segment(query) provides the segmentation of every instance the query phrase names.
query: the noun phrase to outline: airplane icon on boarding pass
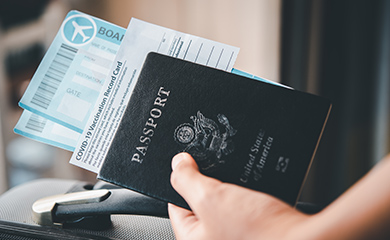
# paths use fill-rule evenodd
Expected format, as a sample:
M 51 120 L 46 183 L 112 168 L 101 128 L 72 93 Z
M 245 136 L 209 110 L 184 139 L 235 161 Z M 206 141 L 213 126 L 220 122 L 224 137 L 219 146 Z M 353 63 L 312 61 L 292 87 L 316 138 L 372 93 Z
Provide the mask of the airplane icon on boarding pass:
M 72 21 L 72 25 L 73 25 L 75 29 L 72 37 L 72 40 L 73 42 L 78 33 L 79 34 L 82 36 L 83 40 L 84 43 L 87 39 L 91 38 L 87 36 L 86 36 L 84 32 L 84 30 L 91 29 L 94 27 L 90 26 L 81 26 L 76 23 L 78 22 Z
M 63 22 L 62 29 L 61 33 L 65 41 L 69 44 L 75 46 L 81 46 L 87 44 L 93 40 L 96 35 L 97 31 L 96 23 L 92 18 L 87 15 L 83 14 L 77 14 L 69 17 Z

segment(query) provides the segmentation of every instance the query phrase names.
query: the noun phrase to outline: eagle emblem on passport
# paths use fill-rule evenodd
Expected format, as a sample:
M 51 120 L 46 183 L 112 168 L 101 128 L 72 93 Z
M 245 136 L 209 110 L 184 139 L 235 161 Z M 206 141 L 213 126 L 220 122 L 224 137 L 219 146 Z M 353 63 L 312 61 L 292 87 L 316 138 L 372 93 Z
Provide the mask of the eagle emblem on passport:
M 217 117 L 218 123 L 210 118 L 206 118 L 199 110 L 196 115 L 190 117 L 193 123 L 184 123 L 180 125 L 175 129 L 174 136 L 176 142 L 184 146 L 183 151 L 190 153 L 193 156 L 201 170 L 209 172 L 213 170 L 217 166 L 225 163 L 224 156 L 234 152 L 234 144 L 231 138 L 238 132 L 231 126 L 227 117 L 222 114 L 218 114 Z

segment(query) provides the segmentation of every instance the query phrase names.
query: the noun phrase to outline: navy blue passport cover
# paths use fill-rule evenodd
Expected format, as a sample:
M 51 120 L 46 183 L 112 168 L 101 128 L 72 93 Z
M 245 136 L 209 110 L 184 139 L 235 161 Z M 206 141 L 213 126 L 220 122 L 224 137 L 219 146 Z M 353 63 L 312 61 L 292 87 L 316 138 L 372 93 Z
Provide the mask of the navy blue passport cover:
M 273 85 L 193 63 L 150 52 L 147 57 L 123 117 L 100 172 L 98 178 L 189 209 L 185 201 L 175 191 L 170 185 L 171 159 L 175 154 L 185 151 L 190 153 L 197 162 L 201 172 L 208 176 L 270 194 L 292 205 L 296 202 L 324 128 L 331 106 L 328 100 L 317 96 Z

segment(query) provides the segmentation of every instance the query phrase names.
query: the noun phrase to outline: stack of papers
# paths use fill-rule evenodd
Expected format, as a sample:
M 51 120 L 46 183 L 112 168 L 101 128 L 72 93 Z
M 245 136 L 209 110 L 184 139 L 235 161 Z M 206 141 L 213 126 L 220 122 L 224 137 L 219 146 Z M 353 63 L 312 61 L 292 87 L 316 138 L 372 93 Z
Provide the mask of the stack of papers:
M 133 18 L 126 29 L 89 15 L 76 11 L 70 11 L 37 70 L 19 104 L 24 110 L 14 130 L 18 134 L 58 147 L 74 152 L 71 159 L 71 163 L 96 173 L 98 173 L 120 122 L 145 59 L 149 52 L 154 52 L 185 60 L 252 78 L 273 84 L 278 84 L 246 73 L 233 68 L 239 49 L 235 47 L 176 31 L 139 20 Z

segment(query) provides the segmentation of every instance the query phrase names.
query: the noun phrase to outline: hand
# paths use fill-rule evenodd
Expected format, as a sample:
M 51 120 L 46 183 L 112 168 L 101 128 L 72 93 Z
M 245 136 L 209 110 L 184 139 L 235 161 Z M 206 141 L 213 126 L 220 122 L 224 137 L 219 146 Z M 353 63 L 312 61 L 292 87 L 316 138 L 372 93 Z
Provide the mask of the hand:
M 233 239 L 293 239 L 294 231 L 298 229 L 298 225 L 302 225 L 309 217 L 301 213 L 285 203 L 269 195 L 231 184 L 221 182 L 215 179 L 202 175 L 199 171 L 196 163 L 190 155 L 186 153 L 180 153 L 173 158 L 172 167 L 171 183 L 174 188 L 186 201 L 189 205 L 192 211 L 170 204 L 168 209 L 173 228 L 178 239 L 214 239 L 212 240 L 222 239 L 226 240 Z M 299 239 L 303 239 L 301 235 Z
M 170 204 L 168 209 L 173 228 L 178 239 L 301 239 L 344 239 L 390 239 L 390 177 L 390 155 L 383 160 L 378 165 L 340 197 L 318 214 L 309 216 L 301 213 L 278 199 L 263 193 L 250 190 L 236 185 L 224 183 L 212 178 L 202 175 L 199 171 L 196 163 L 189 154 L 182 153 L 175 156 L 172 162 L 172 168 L 171 183 L 174 188 L 188 203 L 192 211 L 187 210 Z

